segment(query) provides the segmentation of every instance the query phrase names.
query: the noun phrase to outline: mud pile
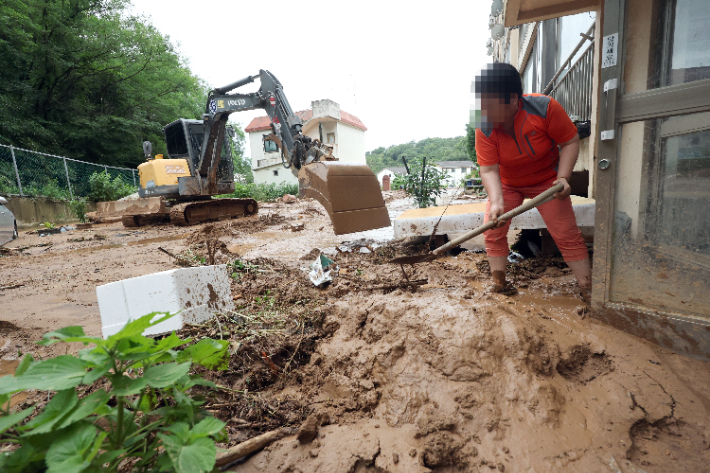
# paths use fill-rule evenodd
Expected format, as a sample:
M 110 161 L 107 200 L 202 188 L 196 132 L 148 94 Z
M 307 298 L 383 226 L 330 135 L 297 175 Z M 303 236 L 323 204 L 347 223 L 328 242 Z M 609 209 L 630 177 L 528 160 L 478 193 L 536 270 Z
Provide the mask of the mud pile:
M 541 288 L 553 281 L 562 290 L 524 291 L 511 299 L 490 294 L 481 283 L 483 260 L 479 255 L 464 255 L 435 264 L 418 266 L 414 273 L 431 282 L 413 293 L 401 288 L 387 294 L 338 283 L 319 292 L 318 307 L 323 339 L 309 339 L 313 352 L 305 363 L 259 391 L 260 397 L 296 407 L 288 425 L 307 417 L 300 437 L 287 437 L 232 470 L 237 471 L 335 472 L 490 471 L 649 471 L 702 471 L 708 464 L 707 396 L 682 384 L 687 382 L 665 363 L 695 363 L 680 357 L 659 359 L 660 350 L 580 316 L 582 304 L 570 296 L 571 277 L 560 269 L 536 272 L 535 265 L 517 270 L 518 281 Z M 343 267 L 356 266 L 375 280 L 402 278 L 400 268 L 374 262 L 377 254 L 344 256 Z M 695 381 L 708 384 L 710 376 Z M 269 362 L 260 360 L 268 371 Z

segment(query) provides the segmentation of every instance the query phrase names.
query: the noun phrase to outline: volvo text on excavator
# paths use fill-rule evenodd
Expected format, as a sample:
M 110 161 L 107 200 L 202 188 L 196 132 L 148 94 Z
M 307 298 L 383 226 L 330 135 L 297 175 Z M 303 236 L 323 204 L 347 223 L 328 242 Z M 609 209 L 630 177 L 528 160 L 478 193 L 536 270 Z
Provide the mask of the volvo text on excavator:
M 216 195 L 234 192 L 234 175 L 229 140 L 225 135 L 231 131 L 226 125 L 230 113 L 264 108 L 270 118 L 272 133 L 264 139 L 274 141 L 280 150 L 283 165 L 299 178 L 299 196 L 315 198 L 324 206 L 330 217 L 336 234 L 342 234 L 389 226 L 390 221 L 376 176 L 365 164 L 341 163 L 332 156 L 331 149 L 319 139 L 303 135 L 301 119 L 294 113 L 284 94 L 282 85 L 269 71 L 261 70 L 258 75 L 250 76 L 210 92 L 202 120 L 179 119 L 164 128 L 168 156 L 151 157 L 152 147 L 148 141 L 143 145 L 148 161 L 139 166 L 140 184 L 138 200 L 99 203 L 97 215 L 121 215 L 124 226 L 136 226 L 169 221 L 179 225 L 188 225 L 257 214 L 259 204 L 253 199 L 211 198 Z M 255 81 L 258 77 L 261 86 L 257 92 L 244 94 L 228 94 L 233 90 Z

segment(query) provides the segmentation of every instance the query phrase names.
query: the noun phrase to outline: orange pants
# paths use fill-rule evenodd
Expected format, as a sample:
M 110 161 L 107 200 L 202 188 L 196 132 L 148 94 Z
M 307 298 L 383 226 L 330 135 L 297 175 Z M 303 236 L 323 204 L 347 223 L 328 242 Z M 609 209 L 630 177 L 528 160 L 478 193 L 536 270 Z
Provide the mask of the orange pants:
M 588 251 L 581 233 L 577 225 L 571 201 L 568 196 L 565 200 L 554 199 L 537 207 L 550 233 L 558 247 L 565 261 L 578 261 L 588 258 Z M 522 204 L 526 197 L 533 198 L 551 187 L 554 179 L 538 185 L 525 187 L 514 187 L 502 184 L 505 213 Z M 509 252 L 507 236 L 511 221 L 507 221 L 504 226 L 484 232 L 487 255 L 493 257 L 508 256 Z M 490 199 L 486 205 L 485 222 L 489 221 Z

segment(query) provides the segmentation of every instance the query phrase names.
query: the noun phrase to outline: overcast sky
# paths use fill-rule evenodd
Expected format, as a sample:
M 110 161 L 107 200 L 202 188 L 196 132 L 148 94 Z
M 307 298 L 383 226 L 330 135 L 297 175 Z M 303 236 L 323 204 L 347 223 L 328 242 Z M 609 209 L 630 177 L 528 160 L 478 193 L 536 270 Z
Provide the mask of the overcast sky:
M 206 0 L 202 1 L 164 0 L 133 0 L 134 12 L 148 16 L 156 27 L 176 43 L 194 73 L 202 78 L 211 86 L 222 86 L 246 76 L 258 74 L 259 69 L 270 70 L 280 81 L 293 109 L 297 111 L 309 108 L 312 100 L 328 98 L 340 104 L 342 109 L 359 117 L 366 126 L 366 150 L 432 137 L 450 137 L 463 135 L 469 115 L 470 86 L 473 75 L 492 59 L 486 55 L 485 41 L 491 36 L 487 26 L 491 2 L 487 0 L 425 2 L 381 1 L 366 0 L 348 3 L 331 1 L 252 1 Z M 262 110 L 233 114 L 232 118 L 246 126 L 253 117 L 266 114 Z M 249 93 L 258 89 L 258 81 L 238 90 Z

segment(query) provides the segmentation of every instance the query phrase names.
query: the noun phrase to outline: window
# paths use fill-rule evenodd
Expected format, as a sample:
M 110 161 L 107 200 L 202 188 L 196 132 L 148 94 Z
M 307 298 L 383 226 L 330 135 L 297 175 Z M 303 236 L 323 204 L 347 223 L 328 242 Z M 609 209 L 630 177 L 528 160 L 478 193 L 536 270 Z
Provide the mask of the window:
M 180 156 L 188 154 L 188 145 L 186 139 L 182 121 L 178 121 L 165 129 L 165 134 L 168 153 L 169 157 Z
M 538 42 L 536 38 L 534 43 L 526 65 L 523 74 L 523 92 L 526 94 L 537 92 L 537 53 L 537 46 Z
M 266 153 L 271 152 L 276 152 L 278 151 L 278 147 L 274 141 L 264 139 L 264 150 Z M 269 135 L 264 135 L 264 137 L 268 136 Z
M 559 33 L 558 66 L 568 59 L 574 49 L 582 38 L 579 34 L 586 33 L 595 21 L 596 12 L 584 12 L 559 18 Z M 576 54 L 571 62 L 573 64 L 587 49 L 589 43 L 585 43 Z
M 327 133 L 327 143 L 332 144 L 336 143 L 335 142 L 335 133 Z
M 668 22 L 668 29 L 672 29 L 672 34 L 669 30 L 666 33 L 668 37 L 672 37 L 672 46 L 666 51 L 668 66 L 667 75 L 662 85 L 675 85 L 710 78 L 710 29 L 708 25 L 710 21 L 710 13 L 707 0 L 676 0 L 675 5 L 671 5 L 673 12 L 673 22 Z
M 274 170 L 273 173 L 274 176 L 278 176 L 279 175 L 278 172 L 279 172 L 278 170 Z

